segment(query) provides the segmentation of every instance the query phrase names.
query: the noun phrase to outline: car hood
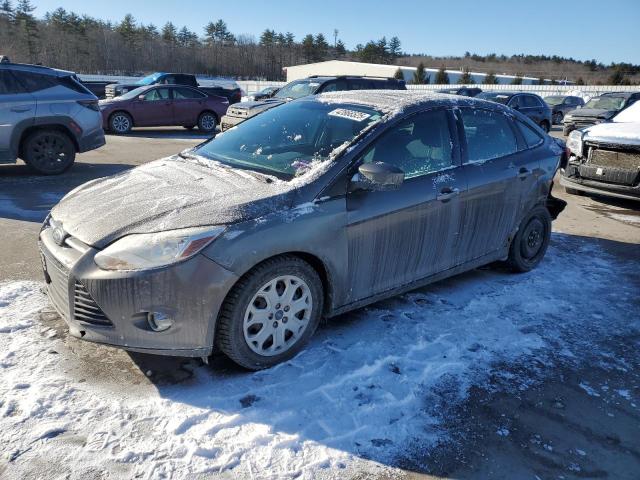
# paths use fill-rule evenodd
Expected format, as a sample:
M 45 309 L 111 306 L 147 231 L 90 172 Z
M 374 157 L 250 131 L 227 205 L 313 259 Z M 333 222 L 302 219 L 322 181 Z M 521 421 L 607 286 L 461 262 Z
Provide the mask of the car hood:
M 287 102 L 280 99 L 275 99 L 271 98 L 257 101 L 248 101 L 234 104 L 230 109 L 239 110 L 261 110 L 271 108 Z
M 228 224 L 259 217 L 278 210 L 291 208 L 295 191 L 288 183 L 250 171 L 230 168 L 208 160 L 186 159 L 176 156 L 155 161 L 116 175 L 91 181 L 70 192 L 53 208 L 51 215 L 56 221 L 60 222 L 67 233 L 89 245 L 102 248 L 120 237 L 134 233 L 148 233 L 190 227 Z
M 584 140 L 600 143 L 607 143 L 619 145 L 627 145 L 640 146 L 640 123 L 620 123 L 615 122 L 611 123 L 602 123 L 588 128 L 584 130 Z
M 577 109 L 572 111 L 567 114 L 573 117 L 587 117 L 602 118 L 609 119 L 618 112 L 614 110 L 598 109 L 589 109 L 583 108 L 581 109 Z

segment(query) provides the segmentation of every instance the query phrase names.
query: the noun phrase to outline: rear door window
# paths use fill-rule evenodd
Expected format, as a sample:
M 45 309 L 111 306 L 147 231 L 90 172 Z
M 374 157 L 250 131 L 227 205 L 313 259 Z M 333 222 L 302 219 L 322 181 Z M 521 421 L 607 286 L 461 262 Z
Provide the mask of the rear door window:
M 363 156 L 363 163 L 382 162 L 396 166 L 404 171 L 406 178 L 421 176 L 453 166 L 452 147 L 452 140 L 449 128 L 447 111 L 443 109 L 438 109 L 417 114 L 402 122 L 375 141 Z
M 537 108 L 541 107 L 541 104 L 539 100 L 535 97 L 531 95 L 525 95 L 521 97 L 523 105 L 526 108 Z
M 24 93 L 25 90 L 12 73 L 11 71 L 4 69 L 0 69 L 0 95 L 9 94 L 13 94 Z
M 40 74 L 32 72 L 16 71 L 14 74 L 18 80 L 27 91 L 33 93 L 57 86 L 58 82 L 56 77 L 49 75 Z
M 509 155 L 518 151 L 517 140 L 511 125 L 511 121 L 502 113 L 481 109 L 462 108 L 461 112 L 467 145 L 467 163 L 477 163 Z
M 169 89 L 165 88 L 157 88 L 145 94 L 144 101 L 152 101 L 169 100 L 170 96 Z

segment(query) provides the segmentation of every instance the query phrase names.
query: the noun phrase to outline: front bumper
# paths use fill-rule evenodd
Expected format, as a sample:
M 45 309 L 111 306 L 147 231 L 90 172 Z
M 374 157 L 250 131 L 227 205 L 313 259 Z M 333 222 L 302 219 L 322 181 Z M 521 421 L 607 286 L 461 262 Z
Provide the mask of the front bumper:
M 68 325 L 71 335 L 89 341 L 116 346 L 139 352 L 180 356 L 206 356 L 212 353 L 216 321 L 221 304 L 238 277 L 203 255 L 198 255 L 184 262 L 159 269 L 137 272 L 112 272 L 99 269 L 93 259 L 98 250 L 69 237 L 61 247 L 54 241 L 51 228 L 46 228 L 41 232 L 39 244 L 49 299 Z M 153 331 L 147 319 L 147 312 L 159 313 L 173 320 L 172 326 L 163 332 Z
M 630 200 L 640 201 L 640 186 L 630 186 L 607 183 L 591 179 L 580 178 L 575 176 L 575 166 L 568 165 L 560 179 L 560 184 L 565 187 L 587 193 L 612 197 Z
M 248 117 L 238 117 L 234 116 L 224 115 L 221 120 L 221 124 L 220 125 L 221 131 L 227 130 L 245 121 Z

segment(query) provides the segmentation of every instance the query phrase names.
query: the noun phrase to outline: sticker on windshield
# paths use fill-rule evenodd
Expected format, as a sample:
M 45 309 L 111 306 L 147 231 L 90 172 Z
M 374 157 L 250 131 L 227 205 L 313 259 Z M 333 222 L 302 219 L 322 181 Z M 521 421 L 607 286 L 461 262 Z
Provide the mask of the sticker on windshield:
M 339 108 L 329 112 L 328 116 L 329 115 L 349 119 L 354 121 L 361 122 L 365 120 L 372 115 L 359 111 L 346 109 L 342 108 Z

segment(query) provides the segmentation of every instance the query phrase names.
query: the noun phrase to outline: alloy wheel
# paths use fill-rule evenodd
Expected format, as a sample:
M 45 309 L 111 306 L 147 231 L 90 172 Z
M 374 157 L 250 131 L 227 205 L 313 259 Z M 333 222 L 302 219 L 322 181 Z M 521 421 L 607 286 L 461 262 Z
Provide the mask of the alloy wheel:
M 246 343 L 253 352 L 263 356 L 274 356 L 285 352 L 295 345 L 302 336 L 308 325 L 311 318 L 313 303 L 311 291 L 308 285 L 299 277 L 290 275 L 276 277 L 265 284 L 254 295 L 245 312 L 243 324 L 243 332 Z
M 203 114 L 200 119 L 200 126 L 203 130 L 207 131 L 211 131 L 215 129 L 216 125 L 216 121 L 215 117 L 211 114 Z
M 29 143 L 28 158 L 33 167 L 40 171 L 47 172 L 57 171 L 66 166 L 72 154 L 70 150 L 72 148 L 69 142 L 57 135 L 51 134 L 41 134 L 34 141 Z
M 131 123 L 128 117 L 124 115 L 117 114 L 113 117 L 111 121 L 111 125 L 112 129 L 118 133 L 125 133 L 129 131 L 131 127 Z

